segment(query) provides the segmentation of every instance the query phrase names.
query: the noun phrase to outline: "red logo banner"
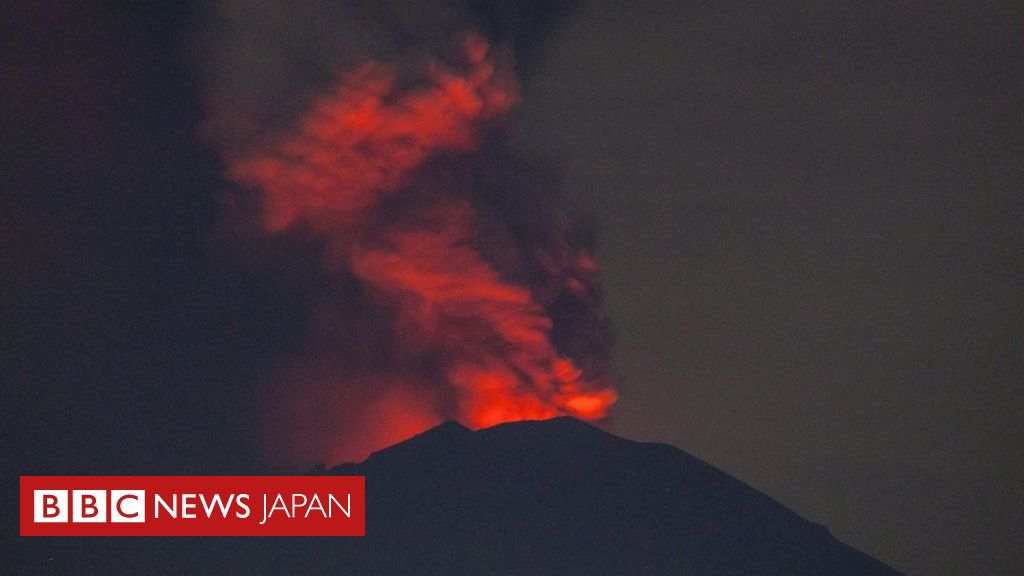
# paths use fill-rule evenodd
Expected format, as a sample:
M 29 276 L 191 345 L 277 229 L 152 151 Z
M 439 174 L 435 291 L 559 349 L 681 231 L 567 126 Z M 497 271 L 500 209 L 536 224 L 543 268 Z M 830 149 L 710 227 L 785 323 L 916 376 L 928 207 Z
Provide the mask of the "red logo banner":
M 20 532 L 23 536 L 365 536 L 365 478 L 361 476 L 21 476 L 20 481 Z

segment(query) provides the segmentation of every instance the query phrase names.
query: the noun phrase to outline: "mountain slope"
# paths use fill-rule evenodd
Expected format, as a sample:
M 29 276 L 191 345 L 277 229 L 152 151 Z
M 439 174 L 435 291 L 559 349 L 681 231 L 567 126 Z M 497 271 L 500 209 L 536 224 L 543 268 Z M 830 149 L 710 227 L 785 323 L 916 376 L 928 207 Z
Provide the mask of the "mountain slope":
M 337 466 L 331 473 L 367 475 L 368 540 L 374 569 L 386 572 L 529 574 L 672 574 L 889 575 L 897 572 L 835 540 L 825 528 L 811 523 L 743 483 L 671 446 L 626 441 L 572 418 L 519 422 L 473 432 L 451 422 L 373 455 L 362 464 Z
M 215 574 L 540 575 L 827 576 L 891 576 L 899 573 L 834 539 L 823 527 L 810 523 L 756 490 L 672 446 L 630 442 L 568 417 L 554 420 L 510 423 L 474 432 L 450 422 L 379 452 L 358 464 L 345 464 L 320 473 L 367 476 L 367 536 L 356 538 L 18 538 L 12 574 Z

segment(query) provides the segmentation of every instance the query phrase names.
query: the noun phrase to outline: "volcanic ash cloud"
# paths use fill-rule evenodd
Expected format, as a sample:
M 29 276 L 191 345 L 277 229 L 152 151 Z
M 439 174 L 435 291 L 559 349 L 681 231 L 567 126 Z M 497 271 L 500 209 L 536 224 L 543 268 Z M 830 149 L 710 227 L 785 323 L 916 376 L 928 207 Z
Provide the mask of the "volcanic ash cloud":
M 589 420 L 605 419 L 616 398 L 607 371 L 611 332 L 601 307 L 598 271 L 588 249 L 588 235 L 560 211 L 554 188 L 543 171 L 514 155 L 508 143 L 508 116 L 519 98 L 510 49 L 494 49 L 477 33 L 462 33 L 458 42 L 423 43 L 414 50 L 391 50 L 391 61 L 376 57 L 355 61 L 350 51 L 336 61 L 333 81 L 295 85 L 297 105 L 284 106 L 281 115 L 271 119 L 259 97 L 226 114 L 225 79 L 213 83 L 207 131 L 222 152 L 229 180 L 259 196 L 259 234 L 284 238 L 297 234 L 314 238 L 322 250 L 320 282 L 328 282 L 302 352 L 282 361 L 266 385 L 266 448 L 273 459 L 285 461 L 353 459 L 449 418 L 478 428 L 508 421 L 570 415 Z

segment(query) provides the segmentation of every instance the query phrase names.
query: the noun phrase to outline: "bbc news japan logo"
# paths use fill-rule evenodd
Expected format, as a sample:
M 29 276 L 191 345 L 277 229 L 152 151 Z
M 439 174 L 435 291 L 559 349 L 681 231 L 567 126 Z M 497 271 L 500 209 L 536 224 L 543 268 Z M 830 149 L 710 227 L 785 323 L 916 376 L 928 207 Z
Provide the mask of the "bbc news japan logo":
M 97 523 L 101 522 L 124 523 L 143 523 L 146 518 L 145 510 L 146 492 L 141 490 L 33 490 L 33 520 L 37 523 Z
M 145 476 L 120 477 L 21 476 L 20 481 L 20 535 L 26 536 L 365 536 L 365 477 L 359 476 Z

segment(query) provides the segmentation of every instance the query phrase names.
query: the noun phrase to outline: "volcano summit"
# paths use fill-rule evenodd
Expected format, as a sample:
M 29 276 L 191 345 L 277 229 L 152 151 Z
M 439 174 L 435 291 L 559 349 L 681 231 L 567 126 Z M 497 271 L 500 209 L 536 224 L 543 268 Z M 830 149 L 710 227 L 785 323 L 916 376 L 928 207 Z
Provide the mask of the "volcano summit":
M 112 573 L 131 565 L 133 572 L 245 574 L 323 573 L 393 575 L 420 574 L 510 574 L 595 575 L 666 574 L 680 575 L 891 576 L 898 572 L 836 540 L 825 528 L 810 522 L 752 488 L 673 446 L 625 440 L 567 416 L 543 421 L 521 421 L 473 431 L 451 421 L 372 455 L 360 464 L 345 464 L 317 473 L 366 476 L 366 536 L 354 538 L 241 538 L 101 539 L 77 548 L 60 539 L 36 538 L 24 543 L 34 551 L 29 557 L 47 564 L 26 566 L 24 573 Z
M 367 567 L 386 574 L 426 573 L 447 574 L 559 574 L 814 575 L 894 575 L 898 572 L 836 540 L 824 527 L 809 522 L 763 494 L 673 446 L 627 441 L 575 419 L 563 417 L 549 420 L 515 422 L 473 432 L 452 421 L 370 456 L 364 463 L 338 466 L 330 473 L 366 475 L 367 489 Z

